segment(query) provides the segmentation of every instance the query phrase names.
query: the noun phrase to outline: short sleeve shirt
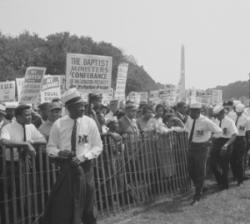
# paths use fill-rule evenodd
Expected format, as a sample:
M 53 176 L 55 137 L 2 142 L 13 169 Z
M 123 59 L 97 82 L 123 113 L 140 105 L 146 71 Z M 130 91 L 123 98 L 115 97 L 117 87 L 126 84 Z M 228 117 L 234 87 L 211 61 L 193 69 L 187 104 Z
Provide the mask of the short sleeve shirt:
M 238 132 L 238 131 L 233 120 L 226 116 L 221 120 L 221 121 L 217 119 L 213 122 L 219 126 L 220 125 L 222 126 L 220 126 L 223 132 L 222 133 L 221 137 L 224 138 L 232 138 L 230 137 L 234 134 L 237 134 Z
M 237 115 L 231 120 L 235 121 L 233 122 L 236 123 L 237 120 L 237 128 L 238 131 L 237 136 L 245 136 L 247 130 L 248 132 L 250 129 L 250 121 L 248 117 L 247 117 L 243 114 L 239 117 L 238 122 L 237 119 L 238 118 Z
M 13 121 L 13 122 L 6 125 L 2 128 L 1 133 L 1 139 L 5 139 L 9 140 L 14 141 L 24 142 L 24 130 L 22 125 L 15 121 Z M 43 138 L 42 134 L 39 132 L 33 124 L 27 124 L 29 125 L 25 125 L 26 138 L 27 142 L 29 140 L 33 140 L 33 141 L 38 139 Z M 19 158 L 18 153 L 16 148 L 14 148 L 14 159 L 16 162 Z M 8 148 L 6 151 L 6 160 L 10 161 L 10 151 Z

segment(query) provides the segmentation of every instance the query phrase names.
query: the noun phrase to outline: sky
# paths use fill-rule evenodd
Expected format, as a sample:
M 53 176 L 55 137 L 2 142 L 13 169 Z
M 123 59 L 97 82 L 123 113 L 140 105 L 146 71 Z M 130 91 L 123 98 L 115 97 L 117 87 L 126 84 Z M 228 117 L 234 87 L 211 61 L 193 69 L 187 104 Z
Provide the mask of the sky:
M 244 0 L 136 0 L 23 0 L 0 0 L 0 29 L 3 34 L 9 34 L 15 36 L 26 30 L 37 33 L 44 38 L 50 34 L 67 31 L 78 36 L 90 36 L 95 42 L 104 41 L 124 50 L 126 54 L 133 55 L 153 79 L 164 84 L 177 84 L 180 76 L 181 52 L 181 45 L 185 46 L 185 62 L 186 88 L 192 88 L 201 89 L 212 88 L 218 85 L 225 85 L 240 80 L 248 80 L 250 71 L 250 0 Z

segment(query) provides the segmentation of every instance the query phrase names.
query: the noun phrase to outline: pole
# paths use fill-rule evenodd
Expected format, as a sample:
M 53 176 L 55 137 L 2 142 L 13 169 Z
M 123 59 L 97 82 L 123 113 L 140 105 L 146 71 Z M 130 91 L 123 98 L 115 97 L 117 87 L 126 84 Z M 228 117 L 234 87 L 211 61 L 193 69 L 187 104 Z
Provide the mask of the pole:
M 91 93 L 89 93 L 88 99 L 89 103 L 88 108 L 88 115 L 91 116 Z

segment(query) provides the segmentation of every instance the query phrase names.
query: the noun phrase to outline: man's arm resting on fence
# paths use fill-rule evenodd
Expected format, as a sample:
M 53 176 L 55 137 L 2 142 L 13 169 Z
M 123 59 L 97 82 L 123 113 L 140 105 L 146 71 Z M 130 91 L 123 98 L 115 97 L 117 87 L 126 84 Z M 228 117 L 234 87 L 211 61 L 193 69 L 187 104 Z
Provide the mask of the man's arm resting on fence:
M 30 153 L 30 154 L 35 156 L 36 154 L 36 152 L 33 146 L 28 142 L 26 142 L 14 141 L 3 138 L 1 140 L 2 145 L 9 147 L 24 147 L 28 149 Z

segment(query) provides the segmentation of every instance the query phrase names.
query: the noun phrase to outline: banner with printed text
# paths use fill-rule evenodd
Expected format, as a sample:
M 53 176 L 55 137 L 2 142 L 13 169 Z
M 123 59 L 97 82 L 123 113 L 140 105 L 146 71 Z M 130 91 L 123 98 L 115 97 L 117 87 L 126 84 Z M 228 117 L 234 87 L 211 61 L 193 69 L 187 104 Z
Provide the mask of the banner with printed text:
M 106 106 L 108 105 L 113 98 L 113 90 L 111 87 L 110 92 L 109 94 L 102 94 L 102 104 Z
M 117 81 L 116 85 L 115 98 L 121 100 L 125 100 L 125 93 L 127 77 L 128 68 L 128 64 L 126 63 L 122 63 L 124 64 L 120 64 L 118 67 Z
M 24 78 L 16 78 L 16 84 L 17 90 L 18 102 L 20 100 L 21 92 L 24 82 Z
M 67 53 L 66 76 L 66 89 L 73 88 L 73 87 L 77 88 L 79 92 L 86 93 L 109 93 L 111 87 L 112 65 L 112 57 L 104 56 L 91 55 L 75 54 Z
M 37 103 L 39 100 L 40 93 L 43 79 L 44 76 L 46 71 L 46 68 L 40 67 L 28 67 L 26 71 L 25 76 L 24 84 L 22 88 L 21 94 L 19 102 L 25 103 L 28 104 L 33 103 Z
M 140 103 L 140 99 L 141 95 L 140 92 L 130 92 L 128 98 L 129 100 L 133 102 L 137 105 L 141 104 Z
M 57 98 L 61 98 L 61 91 L 60 80 L 60 76 L 45 76 L 43 80 L 43 82 L 41 92 L 41 103 L 47 102 L 51 102 L 53 99 Z
M 15 81 L 9 81 L 7 82 L 0 82 L 0 101 L 2 102 L 6 102 L 15 101 Z
M 60 83 L 61 95 L 66 91 L 66 76 L 64 75 L 59 75 L 60 79 Z
M 144 100 L 148 101 L 149 96 L 147 95 L 149 95 L 148 92 L 140 92 L 140 100 Z
M 159 91 L 157 90 L 153 91 L 150 91 L 149 101 L 152 102 L 154 102 L 159 99 Z

